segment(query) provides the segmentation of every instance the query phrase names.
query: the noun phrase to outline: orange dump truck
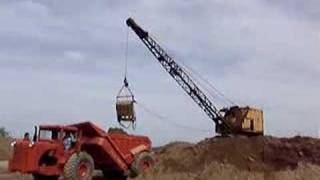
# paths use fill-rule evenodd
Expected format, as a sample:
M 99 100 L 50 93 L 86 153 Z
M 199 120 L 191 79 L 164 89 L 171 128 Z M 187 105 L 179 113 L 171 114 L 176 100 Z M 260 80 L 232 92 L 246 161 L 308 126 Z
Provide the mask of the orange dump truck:
M 45 125 L 39 126 L 39 130 L 35 129 L 35 135 L 33 141 L 26 139 L 20 139 L 13 142 L 12 145 L 14 149 L 13 155 L 9 162 L 9 171 L 14 172 L 18 172 L 32 174 L 35 179 L 48 179 L 57 180 L 61 175 L 65 179 L 69 180 L 73 179 L 85 180 L 92 179 L 94 170 L 102 170 L 105 177 L 116 177 L 119 179 L 124 179 L 128 176 L 133 177 L 154 165 L 154 160 L 151 154 L 151 142 L 149 138 L 144 136 L 138 136 L 130 135 L 120 131 L 106 132 L 90 122 L 84 122 L 82 123 L 65 126 L 55 125 Z

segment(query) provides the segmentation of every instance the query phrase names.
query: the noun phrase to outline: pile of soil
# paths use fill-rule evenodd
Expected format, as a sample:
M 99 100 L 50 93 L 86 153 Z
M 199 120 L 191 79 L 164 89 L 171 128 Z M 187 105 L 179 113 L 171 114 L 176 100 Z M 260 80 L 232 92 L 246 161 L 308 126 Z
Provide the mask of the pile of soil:
M 320 165 L 320 140 L 308 137 L 302 137 L 298 136 L 293 138 L 279 138 L 281 139 L 273 138 L 266 138 L 265 142 L 264 151 L 264 162 L 271 168 L 275 170 L 279 170 L 289 168 L 295 170 L 301 162 L 311 164 Z
M 184 142 L 175 142 L 162 147 L 156 148 L 155 155 L 157 162 L 156 166 L 151 170 L 139 177 L 139 179 L 152 179 L 159 180 L 164 179 L 187 180 L 220 179 L 300 179 L 320 179 L 320 140 L 306 137 L 283 138 L 265 137 L 249 137 L 217 138 L 212 138 L 206 139 L 196 144 L 192 144 Z

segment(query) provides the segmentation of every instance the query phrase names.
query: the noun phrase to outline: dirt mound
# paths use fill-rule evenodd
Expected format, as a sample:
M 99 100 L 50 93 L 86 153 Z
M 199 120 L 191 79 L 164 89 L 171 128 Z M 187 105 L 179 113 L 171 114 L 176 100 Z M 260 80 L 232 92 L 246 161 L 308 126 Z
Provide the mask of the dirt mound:
M 313 164 L 320 165 L 320 140 L 318 139 L 298 136 L 290 139 L 284 138 L 277 139 L 275 138 L 267 138 L 266 141 L 264 151 L 264 162 L 272 167 L 276 170 L 280 170 L 284 168 L 296 169 L 300 162 Z
M 293 169 L 297 168 L 299 163 L 307 163 L 318 165 L 320 165 L 320 140 L 307 137 L 281 138 L 267 137 L 238 137 L 236 138 L 213 138 L 207 139 L 196 144 L 184 143 L 172 143 L 161 148 L 156 151 L 157 156 L 164 164 L 166 168 L 175 167 L 176 170 L 197 171 L 198 169 L 202 169 L 213 161 L 226 164 L 230 164 L 240 169 L 259 171 L 276 171 L 288 169 Z
M 320 140 L 306 137 L 283 138 L 265 137 L 237 137 L 233 138 L 212 138 L 206 139 L 196 144 L 192 144 L 183 142 L 175 142 L 162 147 L 156 148 L 155 155 L 157 159 L 157 166 L 149 172 L 140 177 L 140 179 L 175 179 L 195 179 L 193 180 L 202 179 L 295 179 L 296 175 L 304 178 L 308 175 L 307 179 L 319 179 L 320 167 Z

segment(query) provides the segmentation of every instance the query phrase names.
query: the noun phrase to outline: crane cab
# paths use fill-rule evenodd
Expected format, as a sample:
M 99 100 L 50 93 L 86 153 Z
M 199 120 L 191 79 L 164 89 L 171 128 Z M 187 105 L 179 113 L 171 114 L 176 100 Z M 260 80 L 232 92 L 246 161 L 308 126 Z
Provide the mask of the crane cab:
M 233 134 L 240 134 L 252 136 L 257 135 L 262 135 L 265 133 L 264 132 L 263 111 L 259 109 L 251 107 L 245 106 L 247 107 L 242 107 L 234 106 L 227 109 L 223 109 L 224 115 L 224 122 L 229 125 L 232 130 Z

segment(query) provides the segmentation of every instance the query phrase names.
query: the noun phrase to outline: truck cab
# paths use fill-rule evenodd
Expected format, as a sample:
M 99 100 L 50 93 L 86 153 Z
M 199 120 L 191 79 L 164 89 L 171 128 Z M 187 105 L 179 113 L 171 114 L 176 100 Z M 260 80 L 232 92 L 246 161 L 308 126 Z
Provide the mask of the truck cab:
M 40 126 L 39 131 L 37 138 L 37 141 L 40 142 L 46 142 L 58 144 L 61 146 L 62 145 L 64 145 L 65 146 L 61 148 L 63 148 L 66 150 L 71 150 L 74 146 L 79 135 L 78 130 L 76 127 L 58 126 Z M 67 138 L 69 137 L 73 140 L 72 145 L 70 148 L 66 149 L 64 142 L 66 138 Z
M 18 139 L 12 143 L 13 149 L 13 155 L 9 163 L 9 171 L 19 171 L 23 173 L 32 173 L 35 177 L 40 176 L 40 174 L 48 176 L 47 178 L 50 179 L 49 177 L 58 177 L 60 173 L 59 167 L 66 162 L 69 157 L 75 150 L 75 148 L 70 148 L 69 150 L 66 150 L 63 141 L 66 134 L 71 134 L 77 137 L 79 133 L 77 128 L 73 127 L 59 126 L 39 126 L 39 131 L 36 130 L 33 140 L 23 139 Z M 74 142 L 73 147 L 76 145 Z

